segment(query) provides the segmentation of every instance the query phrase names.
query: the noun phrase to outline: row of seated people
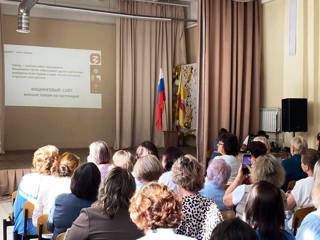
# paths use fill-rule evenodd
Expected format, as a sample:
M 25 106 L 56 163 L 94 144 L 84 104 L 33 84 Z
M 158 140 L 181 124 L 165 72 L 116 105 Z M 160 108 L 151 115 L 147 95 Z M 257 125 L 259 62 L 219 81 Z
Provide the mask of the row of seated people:
M 232 165 L 221 156 L 209 162 L 205 181 L 203 168 L 192 155 L 184 155 L 179 149 L 172 147 L 166 150 L 160 163 L 157 150 L 151 142 L 145 142 L 137 148 L 135 157 L 129 152 L 122 150 L 116 152 L 111 158 L 111 152 L 107 144 L 101 140 L 91 144 L 87 163 L 77 167 L 80 159 L 72 153 L 65 153 L 60 156 L 57 148 L 53 146 L 47 146 L 39 149 L 35 152 L 33 161 L 34 173 L 24 176 L 19 186 L 17 199 L 14 205 L 15 225 L 15 231 L 21 234 L 23 230 L 22 211 L 24 201 L 28 200 L 35 204 L 33 219 L 34 226 L 39 216 L 44 213 L 49 213 L 48 227 L 54 232 L 53 239 L 60 233 L 69 229 L 66 239 L 136 239 L 142 236 L 142 229 L 147 236 L 155 233 L 154 228 L 172 228 L 169 232 L 160 230 L 157 232 L 165 235 L 178 233 L 196 239 L 210 239 L 217 224 L 223 220 L 220 211 L 236 205 L 237 214 L 247 220 L 249 224 L 257 229 L 257 234 L 263 239 L 279 239 L 269 238 L 269 234 L 282 234 L 289 239 L 293 239 L 289 232 L 283 231 L 285 214 L 282 219 L 282 213 L 287 205 L 286 196 L 280 190 L 284 177 L 284 171 L 279 162 L 271 155 L 265 153 L 261 144 L 252 148 L 252 155 L 251 182 L 256 184 L 247 185 L 238 191 L 244 178 L 241 166 L 237 170 L 236 176 L 224 194 L 224 186 L 229 180 L 232 170 Z M 128 214 L 128 207 L 134 209 L 134 197 L 130 200 L 134 192 L 140 193 L 152 186 L 163 189 L 162 185 L 156 186 L 147 183 L 159 180 L 172 190 L 171 194 L 178 194 L 182 212 L 171 217 L 162 212 L 156 213 L 157 206 L 162 209 L 161 204 L 153 207 L 151 199 L 145 200 L 147 205 L 145 210 L 155 214 L 154 218 L 144 213 L 137 218 L 138 210 L 130 210 L 131 221 Z M 255 215 L 256 211 L 262 211 L 260 206 L 256 206 L 247 199 L 255 186 L 261 184 L 264 192 L 271 185 L 277 189 L 283 201 L 279 201 L 272 216 L 266 220 Z M 228 146 L 227 142 L 221 138 L 221 150 Z M 156 225 L 150 223 L 138 224 L 141 220 L 154 222 L 161 221 Z M 269 215 L 270 208 L 267 203 L 263 206 Z M 30 222 L 28 228 L 31 232 L 35 230 Z M 175 222 L 167 225 L 162 219 Z M 174 235 L 175 240 L 184 237 Z M 133 225 L 132 221 L 137 224 L 139 230 Z M 269 226 L 266 233 L 263 226 Z M 141 196 L 136 198 L 142 201 Z M 272 229 L 271 233 L 267 231 Z

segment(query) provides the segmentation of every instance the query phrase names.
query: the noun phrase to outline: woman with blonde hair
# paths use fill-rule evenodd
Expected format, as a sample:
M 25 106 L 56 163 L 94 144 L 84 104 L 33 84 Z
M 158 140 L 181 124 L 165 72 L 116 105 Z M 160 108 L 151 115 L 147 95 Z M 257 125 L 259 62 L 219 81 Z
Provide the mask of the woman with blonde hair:
M 163 172 L 163 168 L 160 161 L 158 159 L 155 155 L 150 154 L 145 156 L 138 159 L 134 166 L 133 171 L 132 173 L 135 178 L 136 182 L 136 191 L 139 191 L 143 185 L 153 181 L 158 181 L 159 178 Z
M 101 140 L 99 140 L 94 142 L 89 145 L 89 154 L 86 161 L 95 163 L 99 169 L 101 176 L 101 182 L 113 166 L 111 162 L 111 150 L 106 142 Z
M 70 193 L 71 191 L 70 189 L 71 177 L 74 171 L 78 166 L 80 161 L 79 157 L 73 153 L 65 152 L 55 161 L 51 169 L 51 173 L 52 175 L 40 184 L 38 197 L 36 202 L 32 218 L 33 225 L 37 227 L 37 221 L 40 216 L 44 214 L 49 214 L 52 209 L 54 205 L 55 200 L 58 195 L 64 193 Z
M 292 138 L 290 142 L 291 146 L 290 147 L 291 158 L 282 161 L 281 163 L 285 170 L 286 174 L 285 178 L 285 182 L 282 188 L 285 190 L 287 189 L 287 185 L 289 181 L 295 180 L 299 180 L 307 177 L 307 174 L 302 170 L 301 163 L 301 154 L 305 152 L 309 146 L 304 138 L 300 136 L 295 136 L 297 137 Z
M 112 162 L 114 166 L 120 167 L 129 171 L 130 173 L 133 169 L 133 168 L 135 161 L 134 155 L 129 152 L 130 151 L 122 150 L 117 150 L 119 151 L 115 152 L 112 158 Z
M 313 240 L 320 239 L 320 161 L 318 161 L 315 166 L 314 169 L 314 183 L 312 193 L 312 201 L 314 205 L 314 206 L 317 210 L 313 212 L 308 214 L 303 220 L 298 230 L 296 238 L 298 240 Z
M 205 240 L 210 239 L 211 234 L 216 225 L 223 220 L 221 214 L 213 200 L 200 196 L 199 191 L 204 187 L 204 170 L 198 161 L 191 155 L 188 154 L 181 157 L 174 163 L 172 168 L 173 176 L 173 181 L 177 187 L 178 193 L 182 199 L 182 209 L 183 217 L 181 222 L 177 228 L 176 233 L 195 238 L 199 240 Z
M 243 215 L 247 197 L 254 183 L 261 181 L 266 181 L 274 185 L 279 189 L 283 184 L 285 176 L 285 173 L 283 168 L 279 162 L 274 156 L 270 154 L 266 154 L 258 157 L 255 162 L 252 166 L 251 173 L 251 178 L 252 184 L 248 185 L 242 184 L 242 183 L 245 178 L 241 165 L 238 171 L 236 178 L 230 185 L 226 190 L 223 199 L 224 204 L 228 207 L 232 207 L 236 206 L 236 210 L 237 216 L 242 217 Z M 286 202 L 286 197 L 285 192 L 281 191 L 282 196 L 285 204 Z
M 52 145 L 47 145 L 35 150 L 32 162 L 33 167 L 32 169 L 32 173 L 23 176 L 19 184 L 17 192 L 17 196 L 13 206 L 14 220 L 15 218 L 14 232 L 19 235 L 22 235 L 24 230 L 23 211 L 24 204 L 27 200 L 35 204 L 37 198 L 39 193 L 39 189 L 40 183 L 46 179 L 51 174 L 50 170 L 54 161 L 58 159 L 59 153 L 59 149 Z M 32 221 L 28 219 L 27 226 L 28 234 L 36 234 L 36 228 L 32 225 Z
M 182 215 L 181 216 L 182 206 L 180 199 L 171 191 L 165 185 L 154 182 L 153 182 L 146 185 L 131 198 L 131 203 L 129 209 L 131 219 L 137 226 L 137 227 L 145 232 L 145 236 L 141 238 L 141 240 L 154 239 L 172 239 L 181 240 L 194 239 L 186 236 L 179 235 L 174 232 L 174 228 L 178 226 L 181 221 Z

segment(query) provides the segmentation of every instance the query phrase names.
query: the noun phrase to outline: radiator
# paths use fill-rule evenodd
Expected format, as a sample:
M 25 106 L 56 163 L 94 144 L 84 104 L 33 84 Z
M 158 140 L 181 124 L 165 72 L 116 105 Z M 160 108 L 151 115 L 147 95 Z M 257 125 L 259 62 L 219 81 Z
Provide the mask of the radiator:
M 261 108 L 260 113 L 260 117 L 261 121 L 260 122 L 260 126 L 261 130 L 263 130 L 267 132 L 274 133 L 280 132 L 280 124 L 281 110 L 277 108 Z

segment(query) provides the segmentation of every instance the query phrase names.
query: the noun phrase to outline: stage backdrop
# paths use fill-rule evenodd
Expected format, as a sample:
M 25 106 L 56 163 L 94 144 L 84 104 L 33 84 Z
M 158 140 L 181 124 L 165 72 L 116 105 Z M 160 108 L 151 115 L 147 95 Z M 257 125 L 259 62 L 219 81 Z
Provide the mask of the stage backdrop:
M 115 85 L 116 55 L 115 51 L 116 47 L 116 33 L 115 24 L 101 24 L 39 18 L 31 17 L 31 33 L 27 34 L 20 34 L 15 31 L 17 26 L 17 16 L 3 16 L 2 20 L 3 34 L 3 44 L 10 44 L 45 47 L 64 49 L 79 49 L 77 51 L 89 50 L 100 55 L 101 59 L 101 64 L 99 67 L 99 74 L 101 78 L 101 83 L 98 88 L 99 94 L 101 93 L 101 98 L 98 102 L 87 106 L 81 105 L 57 107 L 58 106 L 48 107 L 39 101 L 39 105 L 44 105 L 44 107 L 25 106 L 5 106 L 5 112 L 6 117 L 5 126 L 5 150 L 33 149 L 46 144 L 54 144 L 59 147 L 74 148 L 87 147 L 90 142 L 99 139 L 104 139 L 112 145 L 114 141 L 115 133 Z M 74 54 L 74 60 L 69 58 L 69 65 L 74 66 L 78 61 L 78 55 Z M 68 81 L 67 77 L 60 80 L 62 81 Z M 55 60 L 59 64 L 59 58 Z M 16 89 L 11 89 L 13 93 Z M 50 56 L 47 56 L 51 62 Z M 45 50 L 42 54 L 46 54 Z M 67 86 L 67 82 L 63 83 Z M 67 59 L 60 59 L 62 61 Z

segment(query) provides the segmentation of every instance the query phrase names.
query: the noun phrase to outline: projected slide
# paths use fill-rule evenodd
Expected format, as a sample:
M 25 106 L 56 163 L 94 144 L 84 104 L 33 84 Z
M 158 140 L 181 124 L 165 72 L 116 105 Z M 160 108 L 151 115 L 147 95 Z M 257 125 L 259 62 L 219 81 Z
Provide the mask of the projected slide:
M 67 108 L 101 108 L 101 62 L 101 51 L 91 50 L 72 49 L 15 45 L 9 45 L 4 45 L 5 81 L 5 105 L 10 106 L 56 107 Z

